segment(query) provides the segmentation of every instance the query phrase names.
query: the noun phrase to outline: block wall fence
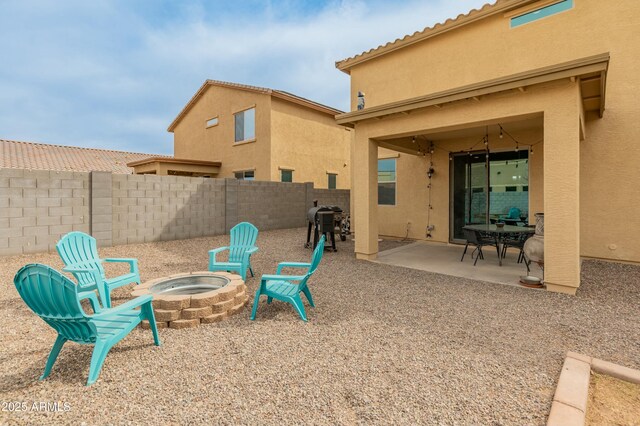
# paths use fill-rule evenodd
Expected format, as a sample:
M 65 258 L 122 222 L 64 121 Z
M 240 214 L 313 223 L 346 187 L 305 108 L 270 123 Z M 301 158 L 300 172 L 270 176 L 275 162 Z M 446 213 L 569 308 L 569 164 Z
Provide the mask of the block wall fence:
M 349 190 L 315 189 L 312 183 L 289 183 L 149 175 L 124 175 L 107 172 L 67 172 L 0 169 L 0 255 L 10 255 L 54 251 L 56 242 L 65 234 L 72 231 L 81 231 L 93 235 L 101 246 L 107 246 L 227 234 L 235 224 L 247 220 L 262 230 L 302 227 L 307 225 L 306 213 L 316 199 L 321 204 L 339 205 L 345 212 L 349 211 Z

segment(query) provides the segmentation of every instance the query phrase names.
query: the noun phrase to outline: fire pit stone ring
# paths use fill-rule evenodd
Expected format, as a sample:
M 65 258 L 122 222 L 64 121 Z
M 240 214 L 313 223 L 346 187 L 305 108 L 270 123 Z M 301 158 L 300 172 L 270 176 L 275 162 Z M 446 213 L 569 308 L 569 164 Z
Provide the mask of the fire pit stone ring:
M 248 300 L 246 285 L 239 275 L 225 272 L 220 272 L 198 271 L 200 272 L 181 273 L 155 279 L 145 282 L 135 288 L 131 295 L 135 297 L 148 294 L 153 296 L 152 304 L 156 321 L 158 328 L 171 328 L 178 329 L 195 327 L 204 324 L 217 322 L 240 311 Z M 150 328 L 146 320 L 140 325 L 144 328 Z

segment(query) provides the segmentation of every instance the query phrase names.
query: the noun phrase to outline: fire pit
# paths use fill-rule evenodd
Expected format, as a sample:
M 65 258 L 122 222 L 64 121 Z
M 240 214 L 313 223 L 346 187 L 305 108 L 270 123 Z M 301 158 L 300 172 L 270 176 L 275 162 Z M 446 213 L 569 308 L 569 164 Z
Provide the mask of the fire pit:
M 153 299 L 152 303 L 158 328 L 164 328 L 168 327 L 177 329 L 195 327 L 201 324 L 217 322 L 241 310 L 247 301 L 246 286 L 239 275 L 223 272 L 214 272 L 205 271 L 201 272 L 186 273 L 173 275 L 148 281 L 136 287 L 132 293 L 134 297 L 151 293 Z M 149 323 L 143 320 L 142 327 L 148 329 Z

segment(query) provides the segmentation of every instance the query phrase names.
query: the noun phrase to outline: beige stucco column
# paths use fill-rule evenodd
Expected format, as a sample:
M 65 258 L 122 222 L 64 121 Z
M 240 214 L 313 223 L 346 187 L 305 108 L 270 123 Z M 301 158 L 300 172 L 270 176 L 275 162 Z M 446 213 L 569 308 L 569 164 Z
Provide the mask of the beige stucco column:
M 559 97 L 544 110 L 544 174 L 545 254 L 545 281 L 548 290 L 562 293 L 575 294 L 577 288 L 580 284 L 580 164 L 580 97 L 577 87 L 565 96 Z
M 356 132 L 354 154 L 352 159 L 354 175 L 352 192 L 356 209 L 354 213 L 354 220 L 357 227 L 355 238 L 355 250 L 357 259 L 371 260 L 377 258 L 378 246 L 378 220 L 377 167 L 378 147 L 376 142 L 366 137 L 365 132 Z

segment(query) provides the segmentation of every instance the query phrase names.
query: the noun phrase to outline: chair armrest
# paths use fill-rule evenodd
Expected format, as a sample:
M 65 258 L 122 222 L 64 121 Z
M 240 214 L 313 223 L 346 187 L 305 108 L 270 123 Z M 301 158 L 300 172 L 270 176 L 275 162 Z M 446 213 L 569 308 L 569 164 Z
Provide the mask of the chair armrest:
M 246 254 L 251 255 L 258 251 L 258 247 L 254 247 L 256 246 L 252 247 L 246 250 Z
M 97 297 L 95 293 L 91 290 L 92 291 L 80 292 L 78 294 L 78 299 L 81 300 L 85 299 L 89 299 L 89 301 L 95 314 L 99 313 L 102 311 L 102 307 L 100 305 Z
M 99 270 L 95 268 L 82 268 L 72 265 L 64 268 L 63 267 L 63 271 L 73 273 L 87 273 L 92 275 L 96 287 L 99 293 L 101 301 L 106 304 L 108 289 L 106 283 Z M 79 283 L 77 287 L 82 288 Z
M 305 275 L 298 276 L 286 275 L 262 275 L 261 280 L 262 282 L 272 280 L 293 281 L 300 281 L 305 278 Z
M 138 260 L 134 258 L 107 258 L 102 260 L 104 260 L 104 262 L 109 262 L 113 263 L 117 262 L 122 263 L 128 263 L 130 266 L 130 272 L 134 273 L 138 273 L 139 272 L 138 267 Z
M 310 268 L 311 264 L 310 263 L 300 262 L 282 262 L 278 264 L 278 265 L 276 273 L 279 274 L 283 268 Z
M 222 247 L 210 250 L 209 251 L 208 253 L 211 255 L 213 254 L 214 255 L 225 250 L 229 250 L 229 247 L 225 247 L 227 246 L 223 247 Z
M 134 308 L 139 307 L 146 303 L 151 303 L 152 299 L 152 295 L 144 295 L 135 298 L 125 303 L 112 308 L 102 310 L 99 314 L 94 315 L 92 318 L 99 319 L 104 316 L 110 316 L 110 315 L 130 310 Z

